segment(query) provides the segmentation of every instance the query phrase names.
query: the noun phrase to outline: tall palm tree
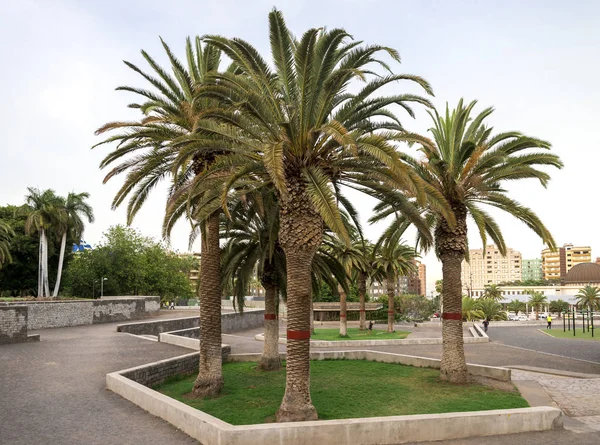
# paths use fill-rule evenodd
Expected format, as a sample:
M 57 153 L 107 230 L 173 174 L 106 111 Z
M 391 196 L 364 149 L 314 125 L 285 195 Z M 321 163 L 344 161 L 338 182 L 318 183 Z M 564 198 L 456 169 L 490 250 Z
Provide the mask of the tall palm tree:
M 263 351 L 258 367 L 263 370 L 277 370 L 281 366 L 278 347 L 279 333 L 279 323 L 277 317 L 277 304 L 280 294 L 285 291 L 285 256 L 278 242 L 277 234 L 279 229 L 278 212 L 278 204 L 273 190 L 266 189 L 247 196 L 243 199 L 229 204 L 230 218 L 225 219 L 221 235 L 227 241 L 223 247 L 223 281 L 231 283 L 234 295 L 238 302 L 239 307 L 243 307 L 247 287 L 256 273 L 260 283 L 265 290 L 265 313 L 264 318 L 265 339 Z
M 497 284 L 489 284 L 491 285 L 486 285 L 484 289 L 484 293 L 481 298 L 492 300 L 495 302 L 499 302 L 504 299 L 501 288 L 499 288 Z
M 430 208 L 424 209 L 424 216 L 433 235 L 436 254 L 441 261 L 444 287 L 443 302 L 443 351 L 441 365 L 441 378 L 456 383 L 465 383 L 469 378 L 465 362 L 461 313 L 462 296 L 461 263 L 468 253 L 467 218 L 472 217 L 485 246 L 489 235 L 502 254 L 506 255 L 506 245 L 499 226 L 490 214 L 482 208 L 482 204 L 500 209 L 522 221 L 553 249 L 555 243 L 550 233 L 535 213 L 512 198 L 503 186 L 510 181 L 526 179 L 537 179 L 545 188 L 550 178 L 549 173 L 538 168 L 550 166 L 560 168 L 564 165 L 557 156 L 548 152 L 551 146 L 548 142 L 512 131 L 492 135 L 493 128 L 485 125 L 484 121 L 494 111 L 490 107 L 478 114 L 471 115 L 477 101 L 466 104 L 461 100 L 452 112 L 447 107 L 444 115 L 428 111 L 433 122 L 432 139 L 416 134 L 405 134 L 400 139 L 418 146 L 425 158 L 419 159 L 407 157 L 408 162 L 415 168 L 418 175 L 444 196 L 452 208 L 455 224 L 451 224 L 440 212 Z M 388 200 L 375 208 L 380 216 L 395 211 L 395 201 Z M 408 225 L 405 217 L 401 216 L 392 223 L 389 230 L 404 231 Z M 417 240 L 423 250 L 427 250 L 433 246 L 428 238 L 423 236 L 420 229 Z
M 230 152 L 212 170 L 209 179 L 228 171 L 225 188 L 211 200 L 207 196 L 202 213 L 195 216 L 200 219 L 221 203 L 221 197 L 237 187 L 252 188 L 255 181 L 272 183 L 278 194 L 280 209 L 279 241 L 286 255 L 288 304 L 286 391 L 276 417 L 278 421 L 298 421 L 318 418 L 311 401 L 309 372 L 311 284 L 311 263 L 321 242 L 324 223 L 347 243 L 349 238 L 337 205 L 341 200 L 339 192 L 342 185 L 357 187 L 386 183 L 418 193 L 424 201 L 427 186 L 421 183 L 402 162 L 390 140 L 403 129 L 397 117 L 387 107 L 396 103 L 412 114 L 411 103 L 431 105 L 426 99 L 409 93 L 377 98 L 382 87 L 405 79 L 431 92 L 428 83 L 416 76 L 388 74 L 372 78 L 373 66 L 389 67 L 380 57 L 380 52 L 398 61 L 397 51 L 377 45 L 367 46 L 358 41 L 349 41 L 350 35 L 342 29 L 312 28 L 296 40 L 286 26 L 281 13 L 275 9 L 269 16 L 272 64 L 268 64 L 254 47 L 240 39 L 229 39 L 219 36 L 207 36 L 204 40 L 222 50 L 244 74 L 222 73 L 213 75 L 215 81 L 201 88 L 203 96 L 221 101 L 221 106 L 205 114 L 218 128 L 206 126 L 196 133 L 197 139 L 207 135 L 219 139 L 218 146 Z M 190 194 L 190 200 L 209 190 L 204 177 Z M 366 83 L 356 92 L 349 92 L 349 85 L 358 78 Z
M 77 193 L 70 192 L 67 197 L 62 206 L 58 208 L 60 215 L 59 220 L 56 226 L 57 235 L 61 237 L 61 241 L 57 276 L 53 293 L 53 297 L 57 297 L 60 286 L 67 238 L 68 233 L 71 232 L 72 237 L 78 239 L 82 236 L 85 225 L 82 217 L 86 219 L 91 224 L 94 220 L 93 209 L 85 200 L 89 197 L 89 193 Z
M 170 63 L 171 75 L 164 69 L 146 52 L 142 50 L 142 55 L 151 68 L 150 75 L 131 63 L 125 62 L 127 66 L 140 75 L 150 84 L 151 90 L 134 87 L 122 86 L 116 89 L 140 95 L 143 101 L 129 106 L 141 111 L 142 117 L 139 121 L 109 122 L 97 130 L 96 135 L 111 131 L 121 131 L 94 146 L 115 142 L 118 146 L 101 162 L 101 168 L 118 163 L 106 176 L 104 182 L 122 173 L 127 172 L 124 184 L 113 199 L 113 208 L 118 207 L 128 196 L 127 223 L 131 222 L 157 184 L 166 179 L 170 179 L 169 200 L 164 221 L 163 234 L 167 239 L 175 223 L 182 218 L 189 217 L 194 206 L 179 200 L 188 182 L 201 175 L 215 160 L 220 151 L 208 138 L 201 142 L 186 140 L 182 145 L 181 140 L 201 127 L 202 113 L 214 107 L 214 101 L 197 96 L 198 88 L 207 82 L 210 74 L 219 70 L 221 59 L 221 52 L 210 44 L 203 45 L 197 36 L 194 43 L 188 38 L 186 42 L 186 66 L 176 58 L 169 47 L 161 40 Z M 219 209 L 215 207 L 208 217 L 195 226 L 201 231 L 202 264 L 200 270 L 200 322 L 202 333 L 200 337 L 200 361 L 198 377 L 194 385 L 193 393 L 199 397 L 216 396 L 223 387 L 221 341 L 221 274 L 219 236 Z M 191 157 L 185 149 L 191 146 L 195 149 Z
M 48 232 L 51 227 L 57 223 L 60 217 L 60 209 L 62 205 L 62 199 L 57 196 L 53 190 L 49 189 L 41 191 L 36 188 L 29 187 L 26 197 L 26 203 L 29 212 L 25 226 L 26 233 L 31 234 L 36 232 L 39 233 L 38 282 L 37 297 L 50 297 L 48 274 Z
M 1 269 L 3 264 L 11 263 L 12 259 L 10 248 L 11 241 L 15 234 L 13 230 L 8 223 L 0 219 L 0 267 Z
M 547 304 L 547 298 L 542 292 L 536 291 L 529 291 L 530 297 L 528 301 L 529 306 L 533 308 L 535 312 L 537 321 L 539 318 L 539 312 L 541 307 L 545 304 Z
M 394 332 L 395 314 L 395 303 L 396 289 L 399 276 L 406 276 L 418 270 L 415 260 L 418 256 L 414 249 L 394 239 L 385 239 L 376 245 L 375 254 L 375 265 L 381 270 L 386 282 L 388 299 L 388 332 Z
M 600 309 L 600 288 L 595 286 L 587 285 L 584 288 L 580 289 L 578 293 L 575 297 L 577 302 L 577 306 L 585 307 L 589 310 L 595 310 Z

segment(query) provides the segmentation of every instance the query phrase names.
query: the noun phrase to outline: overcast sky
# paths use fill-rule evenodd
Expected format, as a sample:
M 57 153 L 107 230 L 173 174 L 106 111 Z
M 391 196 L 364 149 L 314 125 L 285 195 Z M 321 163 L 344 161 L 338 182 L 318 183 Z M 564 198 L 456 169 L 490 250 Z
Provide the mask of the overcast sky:
M 343 27 L 359 40 L 395 47 L 401 53 L 402 63 L 394 71 L 421 75 L 433 85 L 436 106 L 455 105 L 459 98 L 480 101 L 477 110 L 493 105 L 496 110 L 488 121 L 498 131 L 515 130 L 550 141 L 566 165 L 562 171 L 552 171 L 552 180 L 547 190 L 531 180 L 510 188 L 512 196 L 534 209 L 551 230 L 560 245 L 569 242 L 593 246 L 592 256 L 600 255 L 600 232 L 598 228 L 598 181 L 600 102 L 600 1 L 379 1 L 375 0 L 319 1 L 181 1 L 1 0 L 0 5 L 0 81 L 2 86 L 0 165 L 0 205 L 22 203 L 27 187 L 52 188 L 58 193 L 89 191 L 97 222 L 86 229 L 85 240 L 95 245 L 109 226 L 125 222 L 124 209 L 110 210 L 110 204 L 123 179 L 117 178 L 103 186 L 99 163 L 110 148 L 89 149 L 98 140 L 93 131 L 106 122 L 136 117 L 125 105 L 134 100 L 128 93 L 113 91 L 118 85 L 148 86 L 123 64 L 124 59 L 143 66 L 140 49 L 144 49 L 166 65 L 158 36 L 162 36 L 181 57 L 185 36 L 218 34 L 250 40 L 267 58 L 268 44 L 267 14 L 274 5 L 283 11 L 289 27 L 299 36 L 309 27 Z M 522 224 L 505 216 L 498 215 L 508 245 L 522 252 L 524 258 L 540 257 L 542 242 Z M 158 188 L 133 223 L 146 235 L 159 237 L 166 190 Z M 429 117 L 421 110 L 414 121 L 406 115 L 403 119 L 406 128 L 424 133 L 430 126 Z M 372 202 L 367 199 L 358 202 L 367 235 L 374 240 L 383 228 L 366 226 Z M 188 226 L 180 224 L 173 235 L 172 248 L 187 251 Z M 428 291 L 442 270 L 432 253 L 424 258 L 428 268 Z M 469 237 L 472 249 L 482 247 L 472 226 Z M 399 84 L 393 89 L 406 93 L 407 85 Z

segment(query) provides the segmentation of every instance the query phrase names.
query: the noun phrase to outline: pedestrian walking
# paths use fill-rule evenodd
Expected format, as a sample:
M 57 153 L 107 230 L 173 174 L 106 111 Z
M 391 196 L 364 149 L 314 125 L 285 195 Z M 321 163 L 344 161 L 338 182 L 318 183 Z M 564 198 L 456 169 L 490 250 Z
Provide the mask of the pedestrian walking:
M 547 321 L 547 329 L 552 329 L 552 317 L 549 315 L 548 314 Z
M 373 322 L 372 320 L 369 322 L 367 335 L 371 335 L 373 327 Z
M 485 320 L 484 318 L 483 324 L 484 328 L 484 332 L 486 332 L 487 334 L 489 324 L 489 320 L 486 318 Z

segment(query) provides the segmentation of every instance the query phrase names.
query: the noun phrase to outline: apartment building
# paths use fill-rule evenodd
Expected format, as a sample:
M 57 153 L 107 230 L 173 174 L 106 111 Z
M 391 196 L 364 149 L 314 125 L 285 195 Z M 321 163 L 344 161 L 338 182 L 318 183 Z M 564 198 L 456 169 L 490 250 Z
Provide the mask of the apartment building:
M 543 279 L 550 280 L 559 280 L 564 279 L 571 268 L 578 264 L 591 262 L 591 247 L 587 246 L 575 246 L 572 244 L 566 244 L 554 251 L 547 248 L 542 251 L 542 261 Z
M 522 259 L 522 281 L 538 281 L 543 279 L 542 258 L 535 259 Z
M 498 284 L 503 282 L 518 281 L 522 280 L 522 258 L 521 253 L 508 247 L 506 256 L 501 255 L 498 248 L 494 245 L 489 245 L 484 249 L 471 249 L 469 252 L 470 262 L 463 261 L 461 277 L 463 288 L 469 296 L 473 289 L 483 288 L 487 285 L 492 284 Z
M 406 276 L 399 276 L 395 288 L 396 295 L 403 294 L 407 294 L 426 295 L 426 266 L 418 261 L 414 260 L 418 268 L 417 272 L 411 274 Z M 387 293 L 387 285 L 384 279 L 383 283 L 375 282 L 371 282 L 368 287 L 368 293 L 371 298 L 376 298 Z

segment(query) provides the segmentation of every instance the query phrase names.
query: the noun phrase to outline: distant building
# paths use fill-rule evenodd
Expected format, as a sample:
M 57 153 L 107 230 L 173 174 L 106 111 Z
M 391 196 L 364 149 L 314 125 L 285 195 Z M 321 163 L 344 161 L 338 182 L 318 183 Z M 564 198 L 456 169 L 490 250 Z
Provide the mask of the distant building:
M 543 279 L 548 280 L 559 280 L 564 279 L 571 268 L 579 264 L 591 262 L 591 247 L 587 246 L 575 246 L 572 244 L 566 244 L 555 251 L 547 248 L 542 251 L 542 259 Z
M 418 275 L 419 275 L 420 287 L 418 294 L 421 295 L 426 296 L 426 265 L 424 264 L 419 264 Z
M 473 249 L 469 250 L 470 262 L 463 261 L 462 266 L 461 278 L 463 287 L 467 294 L 471 296 L 474 289 L 481 289 L 490 284 L 498 284 L 503 282 L 518 281 L 522 280 L 522 257 L 520 252 L 509 248 L 505 257 L 501 255 L 498 248 L 494 245 L 487 245 L 485 251 L 482 249 Z
M 426 270 L 425 265 L 416 260 L 414 261 L 417 266 L 417 271 L 406 276 L 399 276 L 395 288 L 396 295 L 403 294 L 412 294 L 425 296 L 426 286 Z M 370 297 L 378 297 L 387 294 L 387 284 L 385 280 L 381 283 L 374 281 L 369 284 L 368 291 Z
M 193 269 L 188 272 L 188 278 L 192 287 L 195 291 L 197 288 L 199 277 L 200 269 Z M 196 259 L 200 265 L 201 252 L 188 252 L 186 253 L 178 253 L 177 255 L 181 257 L 192 257 Z
M 542 260 L 541 258 L 537 259 L 527 259 L 522 260 L 522 281 L 538 281 L 543 279 Z

